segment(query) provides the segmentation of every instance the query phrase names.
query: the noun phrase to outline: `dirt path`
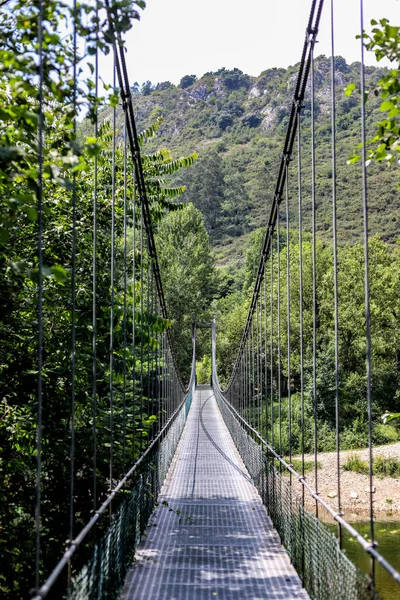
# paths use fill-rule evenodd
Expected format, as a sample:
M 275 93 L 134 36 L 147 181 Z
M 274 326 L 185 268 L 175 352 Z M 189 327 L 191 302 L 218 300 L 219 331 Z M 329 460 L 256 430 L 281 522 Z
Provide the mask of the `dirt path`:
M 340 461 L 341 466 L 340 471 L 341 497 L 342 510 L 345 514 L 345 518 L 349 520 L 361 520 L 369 517 L 369 476 L 344 470 L 343 466 L 349 455 L 356 454 L 363 460 L 368 461 L 368 449 L 354 450 L 341 452 Z M 400 479 L 388 477 L 382 478 L 375 476 L 373 483 L 374 487 L 373 502 L 376 520 L 400 520 Z M 318 455 L 318 462 L 322 465 L 318 470 L 318 488 L 321 495 L 333 508 L 337 508 L 337 476 L 336 453 L 322 453 Z M 400 442 L 374 448 L 374 456 L 394 457 L 400 460 Z M 309 484 L 314 486 L 314 472 L 307 472 L 306 477 Z M 306 494 L 306 507 L 311 508 L 315 504 L 312 498 Z M 305 460 L 314 460 L 313 455 L 306 455 Z

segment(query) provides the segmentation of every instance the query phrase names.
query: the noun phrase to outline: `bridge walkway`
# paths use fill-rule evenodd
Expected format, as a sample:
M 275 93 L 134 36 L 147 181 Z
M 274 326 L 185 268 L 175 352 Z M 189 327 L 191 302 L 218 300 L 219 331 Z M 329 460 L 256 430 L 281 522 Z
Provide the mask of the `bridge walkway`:
M 308 595 L 290 561 L 268 516 L 260 497 L 249 476 L 223 420 L 210 386 L 198 386 L 183 434 L 171 468 L 161 492 L 160 504 L 151 518 L 144 540 L 137 549 L 134 566 L 129 570 L 121 597 L 125 600 L 250 600 L 307 599 Z

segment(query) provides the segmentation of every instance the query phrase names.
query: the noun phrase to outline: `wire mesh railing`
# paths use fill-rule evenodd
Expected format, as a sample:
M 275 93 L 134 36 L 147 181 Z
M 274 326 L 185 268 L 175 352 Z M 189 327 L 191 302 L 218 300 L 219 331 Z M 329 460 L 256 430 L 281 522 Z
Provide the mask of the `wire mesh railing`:
M 383 300 L 377 298 L 374 278 L 379 276 L 377 253 L 383 249 L 384 241 L 369 238 L 368 215 L 368 179 L 366 169 L 366 112 L 363 5 L 360 1 L 360 96 L 358 108 L 358 139 L 363 150 L 358 175 L 359 218 L 363 225 L 363 240 L 352 249 L 352 255 L 339 243 L 344 214 L 338 222 L 338 187 L 340 183 L 341 212 L 346 205 L 346 187 L 338 178 L 337 126 L 338 74 L 335 53 L 335 20 L 334 1 L 330 3 L 331 58 L 325 62 L 330 68 L 329 100 L 332 126 L 329 131 L 319 129 L 319 108 L 314 54 L 325 2 L 314 0 L 312 4 L 292 102 L 274 195 L 272 199 L 249 311 L 237 359 L 226 387 L 222 390 L 218 382 L 214 334 L 213 385 L 222 412 L 239 449 L 311 597 L 376 597 L 375 564 L 380 563 L 398 586 L 400 574 L 379 551 L 374 530 L 373 423 L 377 418 L 377 391 L 373 389 L 374 368 L 382 352 L 380 332 L 371 317 L 371 296 L 376 320 Z M 365 539 L 344 517 L 342 506 L 341 436 L 351 411 L 344 412 L 344 402 L 349 403 L 349 376 L 356 380 L 356 398 L 350 404 L 356 403 L 365 422 L 365 436 L 368 446 L 368 518 L 370 525 L 369 539 Z M 319 477 L 320 432 L 328 419 L 336 452 L 334 501 L 321 497 Z M 371 560 L 369 577 L 362 576 L 349 562 L 342 550 L 342 536 L 345 531 L 356 540 Z M 325 530 L 317 518 L 322 507 L 338 525 L 337 540 Z M 331 195 L 332 215 L 318 213 L 319 195 Z M 324 568 L 335 561 L 341 575 L 335 581 Z M 312 485 L 306 474 L 306 454 L 311 455 Z M 322 136 L 325 150 L 328 135 L 331 156 L 321 156 Z M 351 354 L 362 356 L 359 367 L 353 367 Z M 393 266 L 396 261 L 388 246 L 384 251 Z M 395 380 L 397 366 L 394 354 L 391 366 Z M 358 335 L 351 337 L 350 328 L 356 326 Z M 371 276 L 371 257 L 375 267 Z M 394 316 L 393 327 L 399 327 Z

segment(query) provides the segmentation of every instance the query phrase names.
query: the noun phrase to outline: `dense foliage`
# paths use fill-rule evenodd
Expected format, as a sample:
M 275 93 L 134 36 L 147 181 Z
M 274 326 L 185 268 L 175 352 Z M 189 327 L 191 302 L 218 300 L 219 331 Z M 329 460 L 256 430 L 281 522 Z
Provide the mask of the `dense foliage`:
M 169 311 L 169 317 L 173 319 L 172 332 L 172 339 L 181 373 L 188 379 L 191 363 L 191 344 L 192 318 L 198 323 L 211 323 L 211 303 L 217 292 L 217 283 L 214 263 L 208 238 L 201 213 L 192 204 L 188 204 L 185 209 L 177 212 L 171 213 L 163 219 L 158 228 L 156 238 L 160 267 L 162 272 L 164 293 Z M 199 358 L 205 354 L 210 355 L 210 333 L 205 337 L 199 328 L 196 343 L 196 351 Z
M 364 299 L 364 252 L 362 244 L 340 247 L 338 258 L 339 318 L 339 375 L 341 444 L 343 449 L 366 446 L 368 437 L 366 402 L 366 378 L 365 359 L 366 349 Z M 381 444 L 398 440 L 398 434 L 394 428 L 382 424 L 381 417 L 384 411 L 398 408 L 400 400 L 400 371 L 399 367 L 400 341 L 398 324 L 400 320 L 400 248 L 392 249 L 376 235 L 370 242 L 370 281 L 373 393 L 374 443 Z M 317 242 L 317 257 L 317 390 L 318 450 L 335 450 L 335 383 L 333 269 L 333 246 Z M 288 415 L 287 392 L 290 384 L 292 408 L 291 443 L 293 451 L 300 451 L 301 446 L 300 351 L 299 322 L 300 293 L 299 266 L 300 247 L 293 230 L 289 247 L 291 291 L 290 316 L 291 377 L 289 383 L 287 367 L 287 249 L 285 240 L 281 238 L 280 267 L 281 316 L 280 327 L 282 410 L 282 444 L 284 453 L 288 451 Z M 235 355 L 232 348 L 238 347 L 247 313 L 244 308 L 248 302 L 262 241 L 262 229 L 253 235 L 247 255 L 245 281 L 249 286 L 244 288 L 242 297 L 233 295 L 218 303 L 218 363 L 222 381 L 227 381 Z M 312 241 L 306 237 L 302 244 L 303 264 L 303 348 L 306 432 L 305 450 L 310 453 L 313 448 L 312 353 Z M 275 377 L 274 388 L 275 440 L 279 440 L 279 401 L 277 393 L 278 353 L 277 305 L 278 289 L 278 259 L 275 251 L 272 268 L 273 274 L 272 369 Z M 270 339 L 263 355 L 271 368 Z M 271 323 L 268 297 L 266 316 L 267 331 L 270 332 Z M 268 266 L 267 280 L 269 288 L 270 266 Z M 264 421 L 271 418 L 264 413 Z
M 74 496 L 75 534 L 90 517 L 94 499 L 98 504 L 143 448 L 158 416 L 147 394 L 155 366 L 154 355 L 170 322 L 156 315 L 156 301 L 143 274 L 152 268 L 139 232 L 128 231 L 127 277 L 124 273 L 124 197 L 129 202 L 128 229 L 140 223 L 141 213 L 138 203 L 132 212 L 132 200 L 135 195 L 132 169 L 129 165 L 125 184 L 122 175 L 124 171 L 123 125 L 118 134 L 114 157 L 112 123 L 109 111 L 118 101 L 118 90 L 106 90 L 107 97 L 96 97 L 90 59 L 98 51 L 108 51 L 109 33 L 106 19 L 99 22 L 92 5 L 80 3 L 76 14 L 77 34 L 85 37 L 84 55 L 74 54 L 71 30 L 72 4 L 49 0 L 44 3 L 43 59 L 43 86 L 38 85 L 38 2 L 10 2 L 0 16 L 0 191 L 2 210 L 0 225 L 1 380 L 0 459 L 1 524 L 0 539 L 0 598 L 25 598 L 34 583 L 35 537 L 35 503 L 38 394 L 38 281 L 43 280 L 43 353 L 42 382 L 43 415 L 41 501 L 41 573 L 46 576 L 62 553 L 69 536 L 72 394 L 74 398 Z M 182 208 L 177 199 L 185 187 L 171 187 L 167 179 L 181 168 L 192 164 L 196 156 L 174 160 L 167 149 L 141 157 L 152 218 L 157 223 L 166 212 Z M 121 31 L 138 15 L 133 6 L 145 4 L 140 1 L 117 3 L 114 16 Z M 96 407 L 93 398 L 93 299 L 96 303 Z M 42 236 L 43 267 L 40 274 L 38 246 L 41 202 L 43 207 Z M 161 122 L 156 120 L 140 137 L 142 143 L 154 135 Z M 111 437 L 110 392 L 110 365 L 113 369 L 113 431 Z M 73 318 L 75 322 L 74 379 L 71 375 Z M 88 113 L 84 128 L 76 122 L 79 111 Z M 96 421 L 96 470 L 93 466 L 94 421 Z M 115 243 L 113 283 L 110 274 L 113 239 Z M 96 205 L 96 249 L 94 255 L 94 201 Z M 112 314 L 113 346 L 110 363 L 110 331 Z M 111 449 L 114 453 L 112 482 L 109 463 Z M 135 385 L 141 403 L 130 398 Z M 79 554 L 80 562 L 85 559 L 85 547 Z M 39 175 L 41 156 L 43 179 Z M 79 79 L 74 78 L 75 64 Z M 98 3 L 100 15 L 104 4 Z M 92 484 L 96 476 L 96 493 Z

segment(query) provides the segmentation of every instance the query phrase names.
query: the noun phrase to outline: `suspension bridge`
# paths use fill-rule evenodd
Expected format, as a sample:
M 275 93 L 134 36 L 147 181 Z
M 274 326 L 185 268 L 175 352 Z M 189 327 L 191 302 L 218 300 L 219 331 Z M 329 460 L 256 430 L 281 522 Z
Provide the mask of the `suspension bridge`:
M 30 452 L 36 461 L 35 496 L 28 501 L 34 506 L 35 552 L 28 577 L 32 598 L 111 599 L 258 599 L 378 599 L 375 581 L 376 565 L 392 577 L 394 597 L 400 597 L 400 574 L 379 551 L 374 530 L 372 420 L 372 389 L 368 201 L 365 142 L 364 48 L 360 42 L 360 140 L 362 148 L 360 201 L 364 216 L 365 344 L 366 377 L 365 406 L 369 424 L 369 539 L 365 539 L 346 518 L 341 506 L 340 457 L 340 416 L 339 311 L 336 148 L 336 86 L 333 3 L 312 0 L 275 190 L 265 227 L 265 234 L 250 307 L 237 358 L 225 389 L 219 384 L 217 354 L 217 323 L 211 322 L 212 385 L 196 385 L 196 325 L 193 321 L 191 377 L 187 387 L 181 379 L 174 353 L 153 226 L 152 198 L 142 156 L 122 34 L 142 3 L 97 2 L 96 7 L 69 6 L 71 86 L 65 93 L 72 115 L 71 139 L 76 140 L 82 90 L 79 83 L 79 47 L 87 35 L 93 66 L 94 95 L 99 96 L 101 52 L 112 52 L 114 59 L 112 89 L 118 91 L 110 121 L 104 125 L 96 99 L 91 108 L 95 136 L 89 144 L 93 171 L 87 170 L 76 154 L 72 176 L 63 192 L 68 211 L 70 244 L 68 316 L 62 315 L 53 330 L 48 315 L 63 298 L 49 280 L 47 262 L 58 255 L 57 238 L 47 227 L 53 210 L 45 201 L 49 192 L 46 144 L 54 144 L 44 95 L 56 77 L 46 61 L 55 48 L 54 3 L 38 0 L 23 15 L 26 24 L 33 14 L 32 39 L 36 64 L 33 80 L 37 110 L 33 140 L 37 165 L 29 177 L 35 193 L 37 221 L 37 268 L 28 285 L 38 311 L 27 327 L 38 342 L 18 374 L 26 387 L 18 392 L 36 413 L 36 447 Z M 337 483 L 335 502 L 322 496 L 318 488 L 318 438 L 317 415 L 318 343 L 317 210 L 314 51 L 323 9 L 331 12 L 331 178 L 333 273 L 333 372 L 336 425 Z M 288 457 L 282 451 L 282 399 L 288 399 L 287 439 L 292 440 L 291 397 L 297 394 L 301 401 L 302 467 L 295 469 L 290 443 Z M 311 296 L 307 296 L 303 283 L 303 217 L 305 188 L 311 199 L 312 277 Z M 305 398 L 308 393 L 313 407 L 314 475 L 312 486 L 305 475 L 304 443 Z M 350 535 L 370 560 L 370 571 L 364 574 L 350 561 L 342 547 L 343 534 Z M 81 194 L 88 192 L 79 176 L 84 171 L 91 187 L 91 222 L 85 222 L 81 210 Z M 281 262 L 291 265 L 290 235 L 296 230 L 299 242 L 298 273 L 287 267 L 283 281 Z M 118 155 L 116 124 L 117 107 L 124 113 L 122 149 Z M 305 350 L 311 353 L 311 390 L 305 388 Z M 305 98 L 311 107 L 311 129 L 303 132 L 303 111 Z M 300 350 L 299 378 L 292 379 L 293 346 Z M 48 356 L 47 347 L 57 335 L 60 341 L 57 361 Z M 311 181 L 301 181 L 305 156 L 311 159 Z M 321 510 L 338 526 L 335 536 L 319 518 Z M 64 502 L 53 510 L 53 491 L 64 489 Z M 312 323 L 304 324 L 304 302 L 312 304 Z M 61 446 L 59 428 L 70 433 L 68 447 Z M 91 273 L 81 267 L 90 247 Z M 59 456 L 49 459 L 49 448 L 60 444 Z M 314 511 L 306 509 L 306 496 L 313 499 Z M 299 293 L 293 294 L 293 278 L 299 279 Z M 56 398 L 69 397 L 65 409 Z M 362 0 L 360 30 L 364 28 Z M 36 385 L 29 388 L 28 372 Z M 26 185 L 22 177 L 15 185 Z

